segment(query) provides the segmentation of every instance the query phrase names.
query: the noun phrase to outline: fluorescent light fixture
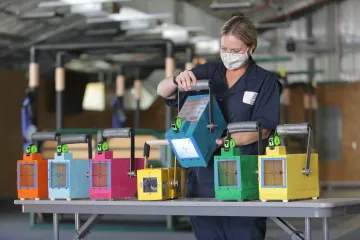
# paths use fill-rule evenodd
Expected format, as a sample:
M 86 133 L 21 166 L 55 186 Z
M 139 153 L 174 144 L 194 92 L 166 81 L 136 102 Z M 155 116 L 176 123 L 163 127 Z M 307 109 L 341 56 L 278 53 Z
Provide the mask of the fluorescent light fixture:
M 219 54 L 220 50 L 220 39 L 207 36 L 196 36 L 191 39 L 190 42 L 191 43 L 195 45 L 195 50 L 196 54 L 202 55 L 215 54 Z
M 224 3 L 213 3 L 208 6 L 212 9 L 225 9 L 242 8 L 249 8 L 253 6 L 253 4 L 252 3 L 248 1 L 249 2 L 242 2 Z
M 189 32 L 201 32 L 205 31 L 205 28 L 202 26 L 186 26 L 186 27 L 184 26 L 185 29 Z
M 132 0 L 62 0 L 60 1 L 56 1 L 40 2 L 38 5 L 39 8 L 44 7 L 42 8 L 49 7 L 58 7 L 72 5 L 90 4 L 97 3 L 117 2 L 127 2 Z
M 85 21 L 88 23 L 96 23 L 115 22 L 129 21 L 138 20 L 143 20 L 158 19 L 162 19 L 169 18 L 171 15 L 171 13 L 160 13 L 156 14 L 148 14 L 140 16 L 123 16 L 120 14 L 111 14 L 107 15 L 107 17 L 94 18 L 90 18 Z

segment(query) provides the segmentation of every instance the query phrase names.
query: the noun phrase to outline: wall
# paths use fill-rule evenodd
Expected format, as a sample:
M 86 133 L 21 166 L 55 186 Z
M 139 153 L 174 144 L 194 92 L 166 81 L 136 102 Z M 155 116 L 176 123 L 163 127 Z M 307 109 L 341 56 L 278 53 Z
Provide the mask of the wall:
M 352 143 L 356 143 L 358 147 L 360 143 L 360 133 L 359 126 L 360 112 L 358 107 L 360 100 L 360 82 L 354 83 L 330 84 L 319 87 L 318 93 L 319 105 L 322 106 L 335 106 L 340 108 L 342 113 L 342 161 L 326 162 L 321 162 L 320 168 L 322 181 L 337 182 L 347 182 L 360 181 L 360 148 L 352 149 Z M 332 129 L 328 130 L 332 132 Z
M 356 150 L 352 148 L 352 143 L 360 144 L 360 131 L 358 127 L 358 119 L 360 119 L 360 113 L 358 109 L 358 104 L 360 101 L 360 82 L 354 83 L 324 84 L 319 85 L 317 89 L 317 96 L 320 107 L 331 106 L 340 108 L 342 115 L 342 156 L 341 161 L 323 161 L 327 159 L 320 159 L 320 179 L 324 182 L 360 182 L 360 156 L 360 150 L 357 146 Z M 291 104 L 290 123 L 299 123 L 304 122 L 303 99 L 302 100 L 303 89 L 299 88 L 291 89 Z M 334 129 L 328 129 L 328 131 L 334 131 Z
M 0 182 L 0 197 L 9 196 L 14 196 L 16 193 L 16 162 L 21 156 L 22 149 L 21 126 L 21 106 L 24 99 L 26 83 L 24 80 L 25 73 L 20 71 L 16 71 L 0 70 L 0 79 L 2 79 L 4 84 L 0 89 L 0 113 L 1 119 L 0 130 L 1 134 L 0 141 L 0 148 L 2 157 L 1 161 Z

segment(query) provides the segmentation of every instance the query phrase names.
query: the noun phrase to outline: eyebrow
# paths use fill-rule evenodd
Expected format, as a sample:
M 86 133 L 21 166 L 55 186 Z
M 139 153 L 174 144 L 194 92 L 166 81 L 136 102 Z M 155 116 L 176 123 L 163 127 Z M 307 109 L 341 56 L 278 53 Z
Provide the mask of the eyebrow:
M 237 48 L 233 49 L 229 49 L 231 50 L 240 51 L 242 49 L 240 48 Z M 221 49 L 222 48 L 228 49 L 227 48 L 221 45 Z

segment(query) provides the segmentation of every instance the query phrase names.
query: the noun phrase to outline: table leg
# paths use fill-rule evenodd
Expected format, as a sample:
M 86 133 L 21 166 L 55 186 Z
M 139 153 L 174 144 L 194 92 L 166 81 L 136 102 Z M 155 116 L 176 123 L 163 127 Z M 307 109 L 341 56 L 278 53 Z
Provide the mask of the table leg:
M 311 240 L 311 219 L 309 218 L 305 218 L 305 240 Z
M 324 240 L 329 240 L 329 233 L 328 222 L 328 218 L 323 218 L 322 221 L 323 230 L 323 234 Z
M 75 229 L 77 232 L 80 228 L 80 221 L 79 214 L 77 213 L 75 213 Z
M 53 228 L 54 240 L 59 240 L 59 222 L 58 213 L 53 213 Z
M 78 232 L 80 228 L 80 221 L 79 214 L 77 213 L 75 213 L 75 230 L 78 235 Z M 84 238 L 78 238 L 78 240 L 82 239 Z

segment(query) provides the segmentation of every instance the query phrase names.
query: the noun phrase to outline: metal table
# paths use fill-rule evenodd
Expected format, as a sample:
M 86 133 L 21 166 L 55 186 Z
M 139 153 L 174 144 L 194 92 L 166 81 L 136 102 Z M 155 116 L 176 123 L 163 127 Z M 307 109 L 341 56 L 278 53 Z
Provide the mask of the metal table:
M 291 239 L 302 239 L 311 240 L 311 218 L 322 218 L 323 234 L 323 240 L 329 240 L 328 218 L 338 216 L 353 215 L 360 214 L 360 198 L 323 198 L 323 199 L 286 202 L 268 202 L 254 201 L 248 202 L 226 201 L 217 201 L 213 199 L 183 199 L 167 201 L 144 201 L 130 200 L 108 201 L 76 200 L 69 201 L 63 200 L 15 200 L 14 203 L 18 205 L 22 205 L 22 211 L 28 213 L 34 212 L 53 213 L 54 235 L 54 240 L 59 240 L 58 213 L 76 214 L 75 221 L 76 231 L 74 240 L 82 239 L 88 234 L 90 230 L 104 214 L 141 215 L 163 215 L 186 216 L 238 216 L 269 217 L 284 230 L 291 235 Z M 281 217 L 305 218 L 305 235 L 298 231 Z M 78 214 L 92 214 L 84 224 L 80 227 Z

